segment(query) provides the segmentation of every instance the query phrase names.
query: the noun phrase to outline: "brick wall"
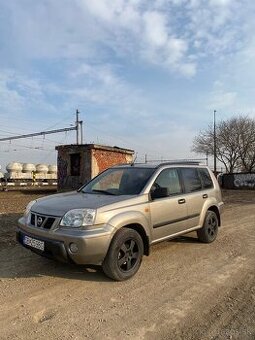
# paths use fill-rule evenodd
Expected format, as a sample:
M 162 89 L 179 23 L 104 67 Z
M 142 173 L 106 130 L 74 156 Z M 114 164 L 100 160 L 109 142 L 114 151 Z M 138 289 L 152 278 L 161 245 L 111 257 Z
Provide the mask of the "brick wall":
M 103 146 L 94 144 L 86 144 L 84 145 L 65 145 L 57 146 L 56 149 L 58 152 L 58 190 L 63 191 L 78 189 L 82 185 L 88 182 L 88 181 L 99 173 L 112 166 L 117 164 L 132 163 L 134 151 L 131 150 L 114 147 Z M 71 159 L 75 159 L 76 155 L 79 159 L 79 170 L 76 174 L 72 169 Z
M 93 149 L 92 152 L 92 177 L 94 177 L 99 173 L 110 167 L 118 164 L 131 163 L 133 159 L 133 156 L 128 154 L 124 154 L 123 152 L 115 152 L 107 150 Z

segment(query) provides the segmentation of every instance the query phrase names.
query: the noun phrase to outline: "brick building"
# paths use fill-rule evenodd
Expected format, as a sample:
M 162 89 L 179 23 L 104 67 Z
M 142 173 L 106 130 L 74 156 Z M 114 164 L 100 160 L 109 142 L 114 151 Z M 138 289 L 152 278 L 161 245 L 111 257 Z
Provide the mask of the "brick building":
M 57 162 L 58 168 L 58 190 L 69 190 L 78 189 L 81 185 L 85 183 L 102 171 L 116 164 L 131 163 L 133 159 L 134 151 L 132 150 L 115 147 L 104 146 L 95 144 L 85 144 L 81 145 L 65 145 L 57 146 L 58 156 Z

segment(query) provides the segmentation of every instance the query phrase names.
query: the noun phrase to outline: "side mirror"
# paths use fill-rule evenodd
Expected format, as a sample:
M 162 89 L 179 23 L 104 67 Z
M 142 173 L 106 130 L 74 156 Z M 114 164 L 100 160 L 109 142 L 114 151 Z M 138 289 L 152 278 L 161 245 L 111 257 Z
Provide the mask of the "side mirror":
M 151 191 L 151 199 L 154 200 L 154 199 L 168 197 L 170 193 L 168 188 L 166 187 L 158 187 L 153 191 Z

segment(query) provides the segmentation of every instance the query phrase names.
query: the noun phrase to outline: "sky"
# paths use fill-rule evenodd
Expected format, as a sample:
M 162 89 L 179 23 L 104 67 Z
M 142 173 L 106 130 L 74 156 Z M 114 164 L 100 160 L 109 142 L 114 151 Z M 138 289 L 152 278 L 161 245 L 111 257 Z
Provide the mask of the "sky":
M 14 0 L 10 1 L 0 0 L 0 138 L 67 127 L 74 123 L 76 109 L 80 110 L 80 118 L 84 123 L 84 142 L 123 147 L 135 150 L 138 161 L 143 161 L 146 153 L 148 160 L 165 159 L 204 158 L 191 152 L 193 138 L 213 121 L 213 111 L 217 109 L 216 120 L 220 120 L 243 114 L 255 118 L 254 96 L 255 92 L 255 2 L 248 0 L 58 0 Z M 0 162 L 3 171 L 7 163 L 13 161 L 56 164 L 55 145 L 75 143 L 75 131 L 9 142 L 0 142 Z

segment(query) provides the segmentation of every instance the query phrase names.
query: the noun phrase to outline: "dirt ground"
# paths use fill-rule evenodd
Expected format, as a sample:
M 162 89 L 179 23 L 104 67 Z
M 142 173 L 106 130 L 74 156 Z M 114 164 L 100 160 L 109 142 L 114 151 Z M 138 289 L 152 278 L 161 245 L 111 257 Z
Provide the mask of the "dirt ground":
M 193 234 L 154 246 L 149 257 L 144 257 L 141 268 L 133 279 L 123 282 L 114 282 L 106 278 L 100 269 L 94 270 L 76 266 L 62 264 L 42 258 L 17 244 L 15 240 L 15 225 L 26 204 L 43 193 L 0 192 L 0 339 L 156 339 L 204 339 L 236 339 L 240 340 L 255 339 L 255 191 L 229 191 L 223 193 L 225 204 L 223 223 L 216 241 L 211 244 L 203 244 L 198 242 Z

